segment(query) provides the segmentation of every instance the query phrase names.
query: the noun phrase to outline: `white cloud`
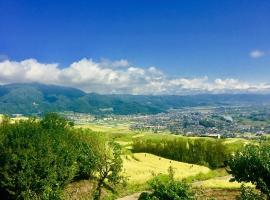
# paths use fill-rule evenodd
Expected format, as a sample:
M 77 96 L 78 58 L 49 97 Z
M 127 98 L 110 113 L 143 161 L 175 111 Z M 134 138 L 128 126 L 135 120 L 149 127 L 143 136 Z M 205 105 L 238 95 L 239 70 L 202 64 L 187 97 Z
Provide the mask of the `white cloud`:
M 258 50 L 254 50 L 250 52 L 250 57 L 255 59 L 258 58 L 265 56 L 265 52 Z
M 106 59 L 101 59 L 100 64 L 100 66 L 107 67 L 119 68 L 128 67 L 130 64 L 127 60 L 123 59 L 118 60 L 114 61 L 113 61 Z
M 212 81 L 207 78 L 209 77 L 186 78 L 178 77 L 172 78 L 162 72 L 155 67 L 145 68 L 134 66 L 126 60 L 111 61 L 103 59 L 99 62 L 96 62 L 91 59 L 83 59 L 73 63 L 65 68 L 60 68 L 57 63 L 41 63 L 34 59 L 27 59 L 22 61 L 13 61 L 7 60 L 0 62 L 0 84 L 34 82 L 39 82 L 47 84 L 55 84 L 74 87 L 81 89 L 87 92 L 108 93 L 152 94 L 184 94 L 207 93 L 223 93 L 228 92 L 232 93 L 247 92 L 270 92 L 270 84 L 264 83 L 253 84 L 235 79 L 230 78 L 224 79 L 218 78 Z

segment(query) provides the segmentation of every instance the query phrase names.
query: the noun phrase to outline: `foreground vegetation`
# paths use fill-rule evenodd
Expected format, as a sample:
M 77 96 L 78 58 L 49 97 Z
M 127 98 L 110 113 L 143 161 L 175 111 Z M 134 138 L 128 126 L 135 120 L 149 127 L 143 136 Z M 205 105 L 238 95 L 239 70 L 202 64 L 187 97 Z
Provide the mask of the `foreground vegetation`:
M 64 187 L 71 182 L 84 179 L 90 179 L 95 180 L 96 184 L 93 191 L 93 195 L 95 199 L 99 199 L 101 195 L 101 188 L 105 186 L 113 191 L 114 185 L 122 181 L 122 177 L 120 173 L 122 168 L 121 150 L 119 145 L 100 136 L 93 132 L 74 129 L 70 123 L 55 114 L 48 114 L 45 118 L 41 120 L 34 119 L 22 120 L 11 124 L 8 118 L 4 118 L 0 126 L 0 198 L 9 199 L 61 199 Z
M 256 187 L 258 189 L 270 199 L 270 145 L 268 142 L 264 142 L 259 145 L 247 145 L 243 150 L 238 152 L 230 159 L 228 163 L 230 171 L 229 172 L 234 176 L 233 180 L 253 183 Z
M 167 179 L 162 180 L 158 177 L 154 178 L 149 184 L 151 187 L 152 191 L 151 193 L 145 192 L 144 192 L 140 195 L 139 200 L 153 200 L 160 199 L 173 200 L 177 199 L 190 200 L 195 199 L 195 194 L 190 185 L 187 184 L 183 182 L 178 181 L 174 179 L 174 170 L 171 166 L 168 169 L 169 174 Z
M 239 199 L 263 199 L 269 195 L 269 142 L 255 142 L 253 145 L 245 140 L 234 139 L 192 138 L 162 134 L 153 134 L 149 132 L 132 132 L 125 127 L 109 128 L 95 127 L 96 132 L 86 128 L 78 127 L 55 114 L 48 114 L 42 119 L 11 120 L 3 116 L 0 126 L 0 197 L 6 199 L 86 199 L 115 198 L 117 193 L 121 196 L 127 194 L 138 191 L 153 191 L 140 198 L 153 199 L 194 199 L 204 198 L 204 194 L 199 194 L 202 188 L 207 189 L 240 189 L 242 183 L 228 182 L 233 177 L 238 182 L 251 182 L 250 187 L 242 187 Z M 78 190 L 87 188 L 87 192 L 80 194 Z M 206 194 L 207 198 L 212 196 L 211 192 Z M 230 177 L 224 167 L 231 173 Z M 262 192 L 254 189 L 253 185 Z

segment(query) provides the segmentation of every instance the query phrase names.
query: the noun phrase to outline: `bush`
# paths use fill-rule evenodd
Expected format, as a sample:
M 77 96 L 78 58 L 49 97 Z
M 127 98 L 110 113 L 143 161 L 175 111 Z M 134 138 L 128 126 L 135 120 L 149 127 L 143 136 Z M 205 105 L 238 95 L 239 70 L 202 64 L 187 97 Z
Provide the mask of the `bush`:
M 185 183 L 179 182 L 180 181 L 175 181 L 163 182 L 159 180 L 154 180 L 150 185 L 153 191 L 152 193 L 142 193 L 139 198 L 139 200 L 155 200 L 153 199 L 162 200 L 176 200 L 180 199 L 185 200 L 190 200 L 195 198 L 190 186 Z
M 174 180 L 174 169 L 171 167 L 169 167 L 168 172 L 169 174 L 165 179 L 164 176 L 159 176 L 155 177 L 152 181 L 149 182 L 149 184 L 152 190 L 153 190 L 152 193 L 145 193 L 145 192 L 140 195 L 139 200 L 180 200 L 178 199 L 184 200 L 188 200 L 195 199 L 195 195 L 191 188 L 191 186 L 183 182 L 178 181 Z
M 263 200 L 265 199 L 262 194 L 260 194 L 254 189 L 250 187 L 246 187 L 243 185 L 241 185 L 241 192 L 240 196 L 239 196 L 235 199 L 240 200 Z

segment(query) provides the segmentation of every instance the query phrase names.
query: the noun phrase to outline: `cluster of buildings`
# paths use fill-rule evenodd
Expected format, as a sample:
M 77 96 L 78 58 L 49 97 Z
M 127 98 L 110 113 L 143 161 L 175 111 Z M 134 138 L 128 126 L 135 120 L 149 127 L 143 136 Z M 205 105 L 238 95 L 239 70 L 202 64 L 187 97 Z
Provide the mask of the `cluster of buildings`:
M 236 106 L 234 107 L 225 107 L 189 108 L 177 110 L 171 110 L 166 113 L 162 113 L 154 115 L 104 115 L 100 116 L 84 113 L 80 113 L 69 111 L 60 113 L 61 115 L 77 124 L 97 123 L 98 124 L 106 123 L 116 121 L 125 121 L 130 124 L 129 128 L 132 130 L 148 131 L 152 131 L 156 133 L 163 132 L 170 132 L 174 134 L 180 134 L 189 136 L 214 137 L 218 138 L 223 137 L 249 137 L 248 134 L 252 136 L 262 136 L 266 134 L 270 134 L 270 107 L 246 107 Z M 11 116 L 15 119 L 19 119 L 23 118 L 23 114 L 14 114 Z
M 95 116 L 90 114 L 84 113 L 80 113 L 69 111 L 65 111 L 67 112 L 58 113 L 63 116 L 67 119 L 74 122 L 76 124 L 86 124 L 94 121 L 96 118 Z
M 270 134 L 270 123 L 268 124 L 257 123 L 251 120 L 252 112 L 244 108 L 232 108 L 226 109 L 214 108 L 207 111 L 203 110 L 203 111 L 194 109 L 180 110 L 174 110 L 169 112 L 156 115 L 141 116 L 133 118 L 133 123 L 130 128 L 136 130 L 151 130 L 157 132 L 169 131 L 175 134 L 182 134 L 186 135 L 191 136 L 230 137 L 235 137 L 249 133 L 259 136 L 259 135 Z

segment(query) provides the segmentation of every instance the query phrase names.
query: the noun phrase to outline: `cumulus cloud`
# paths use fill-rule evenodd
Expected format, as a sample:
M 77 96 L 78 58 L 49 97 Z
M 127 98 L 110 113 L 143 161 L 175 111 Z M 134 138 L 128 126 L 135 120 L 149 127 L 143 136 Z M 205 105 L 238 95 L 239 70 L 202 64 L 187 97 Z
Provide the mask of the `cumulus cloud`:
M 254 50 L 250 52 L 250 57 L 255 59 L 258 58 L 265 56 L 265 52 L 258 50 Z
M 104 59 L 98 62 L 96 62 L 91 59 L 83 59 L 73 63 L 65 68 L 60 68 L 57 63 L 41 63 L 34 59 L 27 59 L 22 61 L 13 61 L 7 60 L 0 62 L 0 84 L 17 83 L 38 82 L 48 84 L 54 84 L 73 87 L 81 89 L 87 92 L 108 93 L 150 94 L 185 94 L 208 93 L 224 93 L 228 92 L 232 93 L 245 92 L 270 92 L 270 83 L 265 83 L 253 84 L 231 78 L 225 79 L 218 78 L 214 80 L 209 80 L 207 76 L 203 77 L 191 78 L 176 77 L 173 78 L 165 74 L 153 66 L 146 68 L 135 66 L 131 64 L 126 60 L 120 60 L 112 61 Z
M 123 59 L 118 60 L 114 61 L 112 61 L 108 59 L 101 59 L 100 64 L 99 62 L 100 66 L 107 67 L 112 68 L 110 67 L 117 68 L 128 67 L 130 64 L 127 60 Z

